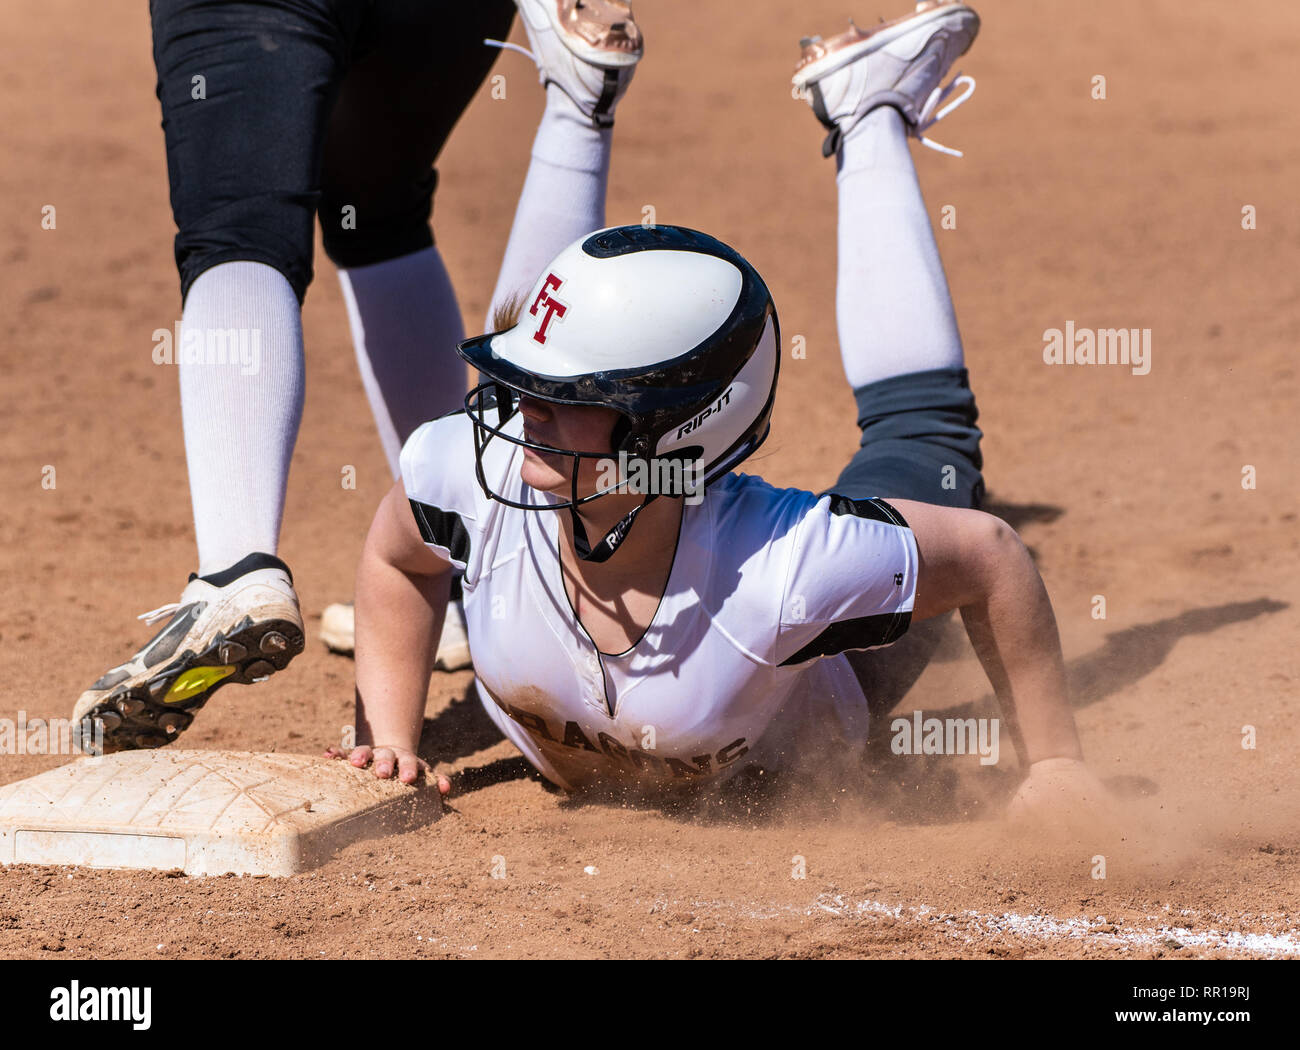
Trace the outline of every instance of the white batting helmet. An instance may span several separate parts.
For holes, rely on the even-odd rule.
[[[680,227],[634,225],[600,230],[567,247],[543,272],[528,295],[518,323],[510,329],[466,340],[457,349],[487,380],[468,395],[465,406],[488,440],[495,435],[522,445],[526,441],[498,433],[513,411],[513,394],[522,393],[553,403],[602,405],[620,413],[628,424],[616,431],[613,450],[541,449],[570,455],[605,456],[624,450],[629,456],[685,458],[689,452],[702,461],[707,481],[723,475],[751,453],[766,438],[778,370],[778,322],[769,291],[753,267],[732,249],[708,235]],[[488,392],[505,397],[496,427],[484,418]]]
[[[707,235],[683,227],[630,225],[598,231],[565,248],[543,272],[531,290],[515,327],[462,342],[457,350],[486,379],[466,397],[466,409],[475,426],[479,481],[488,497],[525,509],[572,509],[606,493],[578,498],[576,486],[578,460],[624,454],[633,459],[693,461],[707,484],[734,468],[763,442],[768,434],[779,364],[779,330],[774,304],[762,277],[736,251]],[[573,500],[543,507],[511,501],[490,490],[482,469],[482,453],[493,437],[575,459]],[[605,406],[624,417],[614,432],[611,450],[556,449],[501,432],[521,393],[550,403]],[[626,533],[633,513],[615,536],[607,555]],[[486,412],[496,406],[497,423],[490,423]]]

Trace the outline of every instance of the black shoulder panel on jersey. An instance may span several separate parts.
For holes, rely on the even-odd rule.
[[[434,544],[448,550],[454,561],[467,565],[470,548],[469,535],[459,514],[416,501],[409,500],[421,536],[425,543]]]
[[[810,643],[782,662],[780,666],[796,665],[816,658],[835,655],[848,651],[865,649],[891,644],[905,633],[910,623],[911,611],[901,611],[896,613],[879,614],[840,621],[829,626]]]
[[[854,500],[830,491],[830,512],[837,515],[848,515],[885,522],[902,527],[908,527],[904,518],[892,505],[877,497],[861,500]]]

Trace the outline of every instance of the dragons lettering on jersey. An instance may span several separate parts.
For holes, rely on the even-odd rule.
[[[663,756],[624,744],[608,733],[601,731],[595,736],[599,746],[593,744],[576,721],[567,721],[560,732],[550,726],[542,715],[510,705],[503,705],[505,712],[540,744],[548,744],[576,751],[584,751],[601,754],[627,771],[639,774],[647,772],[660,777],[676,779],[709,776],[743,756],[749,750],[745,737],[735,740],[714,752],[692,756],[688,759],[672,756]]]

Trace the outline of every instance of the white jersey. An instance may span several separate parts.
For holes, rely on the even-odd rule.
[[[889,505],[776,488],[757,478],[733,473],[708,486],[700,503],[685,505],[678,547],[661,603],[643,636],[624,654],[601,654],[576,618],[564,585],[559,558],[560,511],[522,511],[488,499],[476,479],[472,422],[462,411],[421,426],[400,454],[404,487],[426,545],[464,572],[464,610],[483,705],[499,727],[545,777],[572,790],[612,777],[678,783],[724,776],[755,762],[768,769],[798,768],[800,759],[824,757],[826,748],[859,752],[867,734],[867,702],[843,652],[887,646],[908,629],[919,564],[913,533]],[[518,502],[555,503],[557,498],[531,489],[520,480],[521,447],[493,439],[482,460],[492,490]],[[518,437],[523,423],[517,414],[503,432]]]

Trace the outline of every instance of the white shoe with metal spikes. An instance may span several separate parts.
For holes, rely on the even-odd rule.
[[[924,0],[910,15],[864,30],[851,23],[849,30],[828,39],[812,37],[801,40],[802,54],[793,78],[794,86],[830,133],[823,146],[824,156],[834,155],[842,140],[870,110],[882,105],[892,105],[902,114],[910,132],[926,146],[957,157],[963,154],[926,138],[925,131],[968,99],[976,86],[973,78],[958,74],[947,87],[939,86],[956,59],[968,50],[979,31],[980,19],[974,10],[957,0]],[[943,106],[949,95],[960,86],[965,93]]]
[[[484,40],[486,44],[516,51],[535,61],[542,85],[556,84],[597,127],[612,127],[615,106],[625,91],[643,54],[643,39],[629,5],[621,0],[515,0],[532,50],[502,41]]]
[[[254,553],[226,571],[203,578],[192,575],[179,600],[138,617],[149,625],[167,619],[166,625],[128,661],[109,671],[80,696],[74,708],[73,720],[93,719],[103,723],[103,752],[165,746],[190,725],[195,714],[218,688],[229,683],[252,684],[284,668],[305,646],[300,606],[286,565],[274,556]]]

